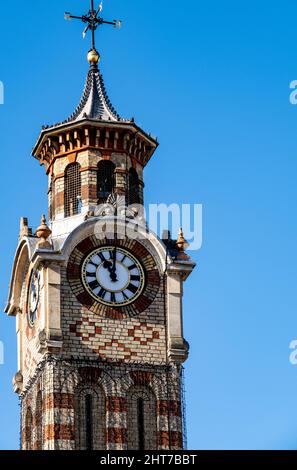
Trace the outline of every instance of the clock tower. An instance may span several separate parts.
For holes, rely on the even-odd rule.
[[[185,252],[186,243],[181,230],[178,241],[160,239],[148,229],[143,216],[144,169],[158,147],[157,141],[132,120],[123,120],[109,101],[98,64],[100,57],[94,43],[88,55],[89,69],[83,94],[78,106],[69,118],[52,126],[43,127],[32,154],[45,169],[48,179],[48,223],[43,215],[40,225],[34,233],[25,218],[21,219],[19,241],[13,265],[9,296],[6,313],[17,318],[18,369],[13,382],[21,403],[21,445],[24,450],[176,450],[183,448],[185,441],[182,383],[183,363],[188,357],[188,345],[183,336],[182,300],[183,284],[196,265]],[[98,24],[105,23],[92,7],[87,18],[93,34]]]

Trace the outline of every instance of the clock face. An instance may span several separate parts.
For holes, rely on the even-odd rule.
[[[40,272],[36,270],[31,273],[29,292],[28,299],[28,320],[30,325],[33,326],[35,323],[37,316],[37,312],[39,304],[40,296]]]
[[[145,286],[145,277],[143,268],[139,261],[129,252],[122,248],[111,246],[106,246],[97,249],[87,256],[82,265],[82,279],[85,288],[94,299],[103,304],[109,306],[125,306],[134,302],[141,294]]]

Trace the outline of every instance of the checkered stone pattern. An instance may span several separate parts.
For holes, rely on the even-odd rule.
[[[86,434],[87,423],[84,397],[92,396],[91,445],[92,450],[137,450],[139,446],[139,426],[137,412],[137,399],[142,398],[144,402],[144,445],[146,450],[182,450],[182,430],[180,380],[180,372],[172,368],[160,366],[155,369],[148,365],[133,365],[102,363],[98,364],[76,359],[62,360],[48,357],[42,364],[32,381],[29,388],[21,395],[22,435],[22,450],[88,450]]]
[[[112,318],[101,317],[79,305],[65,281],[62,286],[62,304],[65,306],[63,320],[62,319],[64,347],[67,352],[71,354],[98,358],[102,360],[137,361],[157,363],[166,361],[166,337],[164,317],[164,308],[161,289],[156,298],[149,311],[149,319],[144,312],[139,317],[131,318],[128,317],[120,320]]]

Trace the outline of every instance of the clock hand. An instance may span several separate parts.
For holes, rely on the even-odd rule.
[[[116,273],[116,249],[115,247],[112,258],[113,261],[109,260],[105,260],[103,264],[104,269],[106,269],[109,271],[112,282],[116,282],[118,281]]]
[[[116,255],[117,253],[116,248],[115,246],[113,253],[113,263],[112,267],[110,271],[110,275],[111,279],[113,282],[117,282],[116,265]]]
[[[103,266],[104,268],[109,270],[110,271],[112,267],[112,263],[113,262],[109,261],[106,260],[103,264]]]

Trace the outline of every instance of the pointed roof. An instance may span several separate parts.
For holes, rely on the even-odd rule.
[[[135,123],[134,118],[128,119],[121,118],[112,105],[107,95],[102,76],[98,66],[100,55],[94,48],[88,52],[88,59],[90,66],[87,76],[83,93],[80,101],[77,107],[71,115],[64,121],[48,126],[43,126],[42,130],[32,151],[32,155],[39,160],[43,164],[47,164],[55,155],[61,151],[61,139],[71,140],[71,130],[80,129],[85,127],[100,128],[113,128],[118,130],[122,129],[126,131],[121,133],[121,138],[124,139],[121,145],[124,149],[127,144],[126,138],[131,139],[131,144],[135,151],[140,152],[142,155],[144,165],[148,162],[158,145],[157,139],[147,133]]]
[[[86,119],[91,119],[101,121],[109,121],[116,122],[120,121],[125,122],[130,122],[130,120],[127,121],[121,118],[111,103],[108,97],[101,72],[100,72],[97,61],[90,62],[90,68],[88,72],[83,93],[80,101],[74,112],[70,116],[70,117],[63,121],[50,126],[43,126],[43,129],[47,129],[70,123],[74,123]]]
[[[102,75],[99,70],[98,66],[96,64],[92,64],[88,73],[83,94],[78,106],[74,112],[64,123],[78,121],[87,116],[89,119],[118,121],[121,120],[120,116],[112,105],[108,97],[105,87]]]

